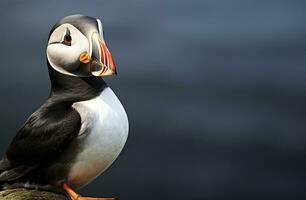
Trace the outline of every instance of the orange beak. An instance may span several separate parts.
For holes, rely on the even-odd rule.
[[[115,74],[117,74],[116,69],[115,63],[113,58],[105,43],[100,37],[101,36],[97,33],[93,33],[92,38],[92,53],[90,67],[90,71],[92,75],[97,76],[107,76]]]

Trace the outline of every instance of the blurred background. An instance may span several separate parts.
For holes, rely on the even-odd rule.
[[[0,57],[1,61],[0,96],[0,120],[2,128],[0,136],[0,151],[2,155],[13,136],[21,125],[48,97],[50,84],[48,78],[45,53],[48,33],[55,22],[63,16],[78,13],[100,18],[105,30],[107,44],[115,58],[119,76],[105,78],[126,108],[130,122],[130,136],[125,148],[115,163],[104,173],[80,192],[85,195],[96,196],[115,196],[123,200],[142,199],[150,200],[163,199],[187,200],[206,199],[270,199],[306,199],[306,30],[306,1],[270,0],[217,0],[163,0],[147,1],[141,0],[119,1],[93,0],[89,1],[71,0],[56,1],[24,0],[2,0],[0,4]]]

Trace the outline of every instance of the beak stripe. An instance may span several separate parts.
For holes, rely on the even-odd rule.
[[[106,48],[109,58],[108,60],[109,64],[109,66],[114,66],[115,65],[113,59],[109,50],[107,49],[109,48]]]
[[[108,51],[107,52],[107,48],[106,48],[107,62],[107,66],[110,66],[110,55]]]
[[[103,63],[103,65],[107,66],[106,63],[107,60],[106,55],[105,49],[102,41],[100,40],[99,39],[100,45],[100,47],[102,52],[103,62],[101,58],[101,62]]]

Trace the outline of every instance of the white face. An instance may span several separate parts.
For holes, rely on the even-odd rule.
[[[70,24],[63,24],[56,28],[51,35],[48,42],[47,51],[47,57],[49,62],[54,69],[61,73],[74,76],[79,76],[73,73],[74,70],[77,70],[81,63],[79,58],[81,54],[85,52],[91,55],[90,48],[90,43],[86,36],[80,32],[77,28]]]

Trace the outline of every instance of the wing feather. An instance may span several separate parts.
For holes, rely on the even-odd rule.
[[[81,119],[78,112],[70,106],[48,106],[44,105],[39,110],[32,114],[19,130],[7,149],[6,157],[0,161],[0,181],[9,181],[17,179],[23,176],[34,169],[41,164],[45,165],[53,161],[65,148],[73,139],[77,137],[81,126]]]

